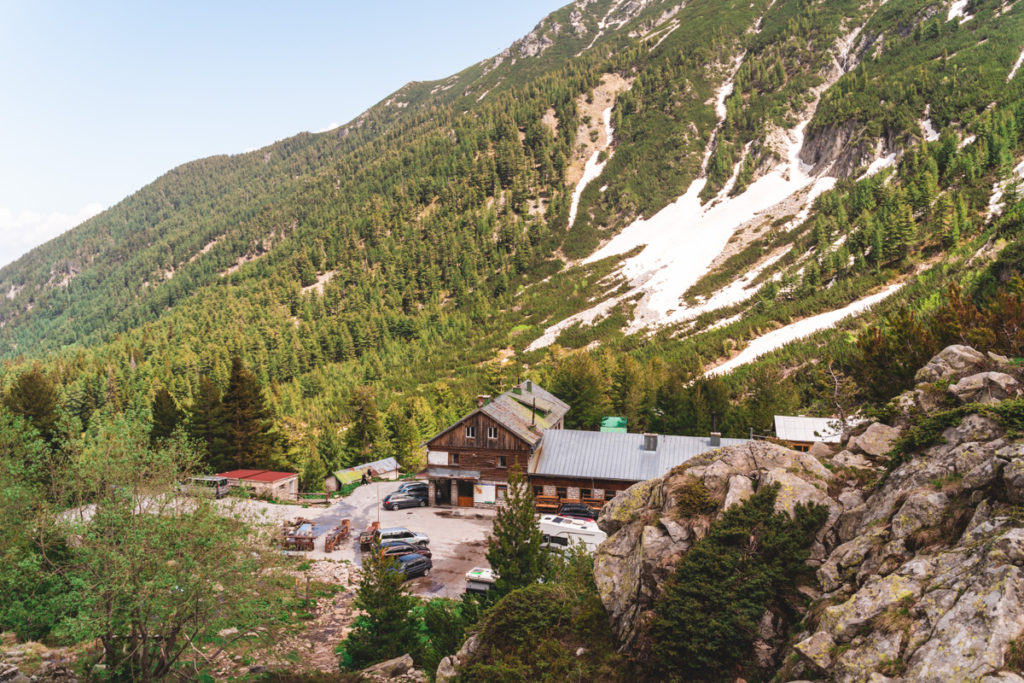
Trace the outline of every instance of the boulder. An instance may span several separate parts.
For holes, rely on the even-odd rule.
[[[395,678],[404,675],[414,667],[413,659],[408,653],[400,656],[374,665],[362,670],[362,677]]]
[[[950,379],[955,380],[984,370],[990,362],[985,355],[970,347],[961,345],[951,345],[941,351],[915,374],[915,383],[935,382]]]
[[[833,450],[830,446],[822,442],[814,442],[811,446],[808,452],[811,456],[818,458],[828,458],[832,456]]]
[[[917,492],[910,495],[891,521],[891,530],[893,539],[903,539],[922,527],[933,526],[940,521],[949,503],[949,497],[941,492],[933,491],[931,492]]]
[[[748,477],[741,475],[732,475],[729,480],[728,488],[722,508],[723,512],[733,506],[741,503],[753,495],[754,491],[751,481]]]
[[[1019,396],[1021,392],[1021,385],[1015,378],[1005,373],[989,371],[970,375],[961,379],[955,384],[950,386],[948,390],[953,395],[962,403],[995,403],[1013,397]]]
[[[878,457],[884,455],[889,452],[900,434],[898,429],[877,422],[871,424],[863,433],[855,437],[851,437],[847,445],[848,450],[855,452],[865,453],[871,456]]]
[[[958,680],[977,680],[990,673],[1002,668],[1009,645],[1024,633],[1024,575],[1019,567],[1008,564],[989,563],[982,568],[963,575],[968,584],[953,606],[938,619],[930,637],[909,658],[906,674],[907,680],[948,680],[949,672],[956,672]]]
[[[819,631],[794,646],[797,652],[817,668],[823,671],[828,670],[832,663],[832,653],[836,645],[830,634],[825,631]]]
[[[905,635],[901,631],[892,632],[876,631],[871,633],[857,646],[852,647],[841,654],[836,661],[834,671],[835,680],[844,682],[865,681],[879,682],[893,680],[878,673],[878,669],[887,663],[895,662],[899,658]]]
[[[837,642],[848,642],[866,628],[869,622],[888,608],[909,599],[914,599],[921,594],[922,586],[917,582],[894,573],[886,577],[877,578],[869,581],[846,602],[826,608],[821,618],[821,627],[831,633]]]
[[[1006,492],[1007,498],[1013,504],[1020,505],[1024,504],[1024,458],[1016,458],[1003,468],[1002,476]]]
[[[873,465],[862,455],[845,449],[834,456],[831,461],[831,465],[839,467],[845,467],[857,469],[870,469]]]

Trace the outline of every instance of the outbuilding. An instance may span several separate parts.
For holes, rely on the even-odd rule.
[[[775,415],[774,420],[776,437],[787,444],[791,449],[807,452],[815,443],[838,444],[842,438],[841,421],[833,418],[798,416],[787,416]]]
[[[299,477],[298,473],[248,469],[241,469],[222,473],[218,475],[227,479],[232,487],[239,487],[250,490],[254,495],[263,496],[284,500],[293,500],[297,498],[298,491]]]
[[[387,458],[339,470],[325,478],[324,487],[326,491],[336,491],[346,484],[361,479],[364,473],[370,478],[376,478],[393,480],[398,478],[400,470],[397,460],[392,457]]]

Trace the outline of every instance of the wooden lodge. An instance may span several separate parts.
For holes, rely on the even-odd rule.
[[[529,470],[532,457],[546,430],[560,430],[569,406],[531,381],[527,380],[497,397],[479,396],[477,408],[427,442],[427,477],[430,482],[430,504],[488,507],[504,499],[510,469],[518,466],[525,475]]]

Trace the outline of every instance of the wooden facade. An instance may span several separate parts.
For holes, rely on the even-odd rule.
[[[584,476],[574,477],[560,477],[530,474],[529,481],[535,495],[556,496],[560,499],[600,498],[604,500],[610,500],[617,493],[638,482],[630,481],[597,479]]]

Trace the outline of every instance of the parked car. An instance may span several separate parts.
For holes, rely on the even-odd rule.
[[[428,506],[428,502],[427,498],[418,496],[407,492],[396,492],[386,495],[382,502],[382,507],[387,510],[391,510],[410,507]]]
[[[426,547],[429,543],[429,538],[427,535],[412,531],[403,527],[394,527],[377,530],[374,535],[374,543],[379,545],[385,542],[394,540],[403,541],[415,546]]]
[[[379,550],[383,556],[398,556],[408,554],[419,554],[429,558],[433,556],[429,548],[413,545],[407,542],[398,540],[383,541],[379,546]]]
[[[562,503],[557,510],[557,516],[578,518],[592,520],[596,521],[598,517],[598,511],[582,503]]]
[[[594,552],[599,544],[606,540],[607,536],[597,525],[595,521],[551,515],[541,515],[538,524],[543,537],[543,546],[557,552],[567,550],[570,545],[582,542],[588,552]]]
[[[228,495],[230,484],[227,478],[220,476],[193,476],[186,482],[180,485],[180,489],[182,493],[195,496],[211,496],[217,498],[222,498]]]
[[[398,556],[395,558],[397,563],[395,567],[395,571],[399,571],[403,573],[407,579],[422,576],[428,576],[432,566],[432,562],[430,558],[419,554],[412,553]]]
[[[466,587],[465,592],[470,593],[484,593],[493,588],[496,581],[499,577],[493,570],[488,567],[485,568],[475,567],[466,573]]]
[[[429,483],[422,481],[411,481],[402,483],[394,493],[404,493],[419,497],[426,499],[429,499]]]

